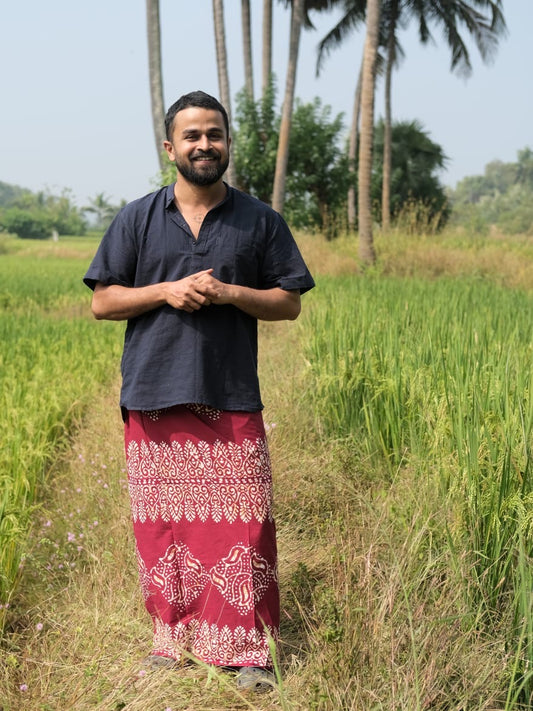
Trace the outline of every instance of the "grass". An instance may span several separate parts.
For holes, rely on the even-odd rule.
[[[139,676],[139,661],[150,647],[149,622],[139,593],[125,480],[117,384],[93,397],[79,428],[69,429],[69,445],[48,463],[17,592],[11,599],[0,664],[0,708],[4,711],[116,710],[141,711],[220,711],[224,709],[282,709],[290,711],[515,711],[531,707],[531,534],[528,483],[531,421],[528,313],[533,283],[528,281],[527,243],[512,244],[523,263],[521,282],[517,287],[505,240],[496,236],[489,245],[496,253],[475,273],[465,274],[482,247],[455,233],[438,237],[436,244],[396,235],[403,246],[398,255],[379,238],[382,261],[375,272],[360,276],[349,240],[327,244],[318,237],[298,236],[320,288],[304,297],[304,313],[297,323],[261,324],[260,367],[274,469],[282,600],[281,691],[259,698],[239,696],[230,679],[196,665],[179,672]],[[330,398],[342,392],[345,375],[359,393],[364,413],[354,426],[344,424],[351,399],[338,406]],[[436,277],[444,251],[450,258],[445,280]],[[360,389],[361,359],[365,365],[365,387]],[[342,371],[321,371],[340,362]]]
[[[88,261],[76,251],[77,245],[49,248],[33,241],[25,246],[26,251],[0,255],[0,406],[4,414],[0,468],[2,484],[0,505],[0,629],[17,582],[27,534],[41,487],[46,482],[46,470],[87,406],[109,377],[116,377],[117,368],[108,365],[119,354],[118,331],[110,323],[98,332],[87,314],[88,293],[81,283],[80,276]]]

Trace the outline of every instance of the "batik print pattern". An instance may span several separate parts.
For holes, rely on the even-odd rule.
[[[169,603],[181,610],[185,610],[186,606],[195,600],[210,582],[209,576],[198,559],[193,556],[185,544],[173,544],[167,550],[165,554],[151,570],[149,576],[153,586],[159,589],[163,598]]]
[[[227,625],[221,625],[193,620],[187,624],[179,623],[175,625],[170,625],[156,619],[154,630],[154,653],[180,660],[185,650],[200,659],[220,665],[237,666],[265,666],[272,662],[268,653],[270,639],[276,642],[278,638],[278,630],[266,625],[261,631],[254,627],[246,629],[243,625],[232,628]]]
[[[213,585],[227,602],[242,615],[251,612],[256,604],[260,602],[272,581],[277,582],[277,571],[252,547],[248,547],[242,544],[237,545],[209,571],[205,570],[200,560],[194,557],[185,544],[172,544],[154,566],[148,570],[139,552],[137,551],[141,587],[144,599],[148,599],[152,588],[157,588],[164,599],[172,606],[182,611],[205,591],[207,586]]]
[[[242,545],[236,545],[231,550],[228,555],[217,564],[211,571],[211,580],[224,598],[238,611],[242,614],[251,612],[264,595],[272,580],[277,581],[276,570],[269,565],[268,561],[257,553],[253,548]]]
[[[261,413],[230,413],[200,406],[179,406],[155,412],[129,412],[126,424],[126,447],[129,486],[142,594],[154,625],[153,653],[180,659],[183,654],[192,654],[209,664],[235,666],[268,666],[272,664],[269,640],[278,638],[279,620],[279,601],[275,531],[272,509],[272,486],[269,454]]]
[[[247,524],[253,519],[262,522],[272,515],[270,463],[266,440],[260,439],[253,441],[246,439],[240,444],[217,441],[211,445],[204,441],[196,443],[188,441],[184,444],[174,441],[170,443],[142,442],[130,441],[127,450],[129,485],[133,519],[143,523],[147,520],[181,521],[183,517],[190,523],[197,518],[204,522],[210,517],[216,522],[226,521],[232,523],[239,519]]]

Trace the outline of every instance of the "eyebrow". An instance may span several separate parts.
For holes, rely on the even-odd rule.
[[[207,129],[206,133],[213,134],[224,135],[224,130],[219,127],[214,126]],[[184,136],[203,132],[198,128],[185,128],[182,132],[183,137]]]

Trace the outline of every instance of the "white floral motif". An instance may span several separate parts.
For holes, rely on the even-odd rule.
[[[245,666],[243,665],[268,666],[272,664],[269,645],[269,637],[278,640],[278,630],[269,626],[262,630],[252,628],[247,630],[241,626],[231,629],[227,624],[221,627],[204,621],[193,620],[186,625],[181,623],[171,626],[156,618],[154,634],[154,653],[170,656],[176,659],[180,659],[184,650],[190,652],[205,662],[220,665]]]
[[[211,445],[204,441],[195,443],[189,439],[184,445],[174,440],[171,444],[131,440],[128,445],[127,452],[129,487],[133,519],[143,523],[147,520],[181,521],[183,517],[191,522],[197,519],[205,522],[210,516],[216,523],[225,520],[231,523],[239,519],[244,522],[272,520],[271,466],[266,438],[258,438],[254,441],[246,439],[240,444],[216,441]]]
[[[207,405],[196,403],[189,403],[186,407],[199,416],[203,416],[207,417],[213,421],[220,419],[222,412],[222,410],[211,407]]]
[[[245,614],[251,611],[264,595],[271,581],[276,579],[276,570],[269,565],[268,561],[257,553],[253,548],[240,544],[232,547],[228,555],[213,567],[210,572],[211,580],[222,596],[241,614]]]
[[[145,564],[137,547],[136,550],[136,555],[139,573],[139,578],[140,582],[141,592],[145,601],[147,600],[150,594],[150,587],[151,579]]]
[[[179,609],[184,610],[186,605],[190,603],[200,595],[209,582],[209,578],[200,561],[193,557],[188,547],[184,544],[171,544],[165,554],[150,571],[151,583],[160,590],[161,594],[170,604]]]
[[[161,414],[167,411],[168,408],[162,408],[164,409],[159,409],[147,411],[142,411],[142,414],[147,417],[151,420],[155,422],[159,420]]]

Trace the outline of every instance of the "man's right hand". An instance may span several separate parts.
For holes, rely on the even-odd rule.
[[[207,269],[199,272],[174,282],[167,282],[163,285],[165,290],[166,302],[174,308],[184,310],[190,313],[210,304],[210,299],[199,291],[197,287],[198,279],[204,275],[211,274],[214,269]]]
[[[211,303],[209,297],[204,295],[196,286],[196,282],[201,277],[212,273],[213,269],[206,269],[173,282],[166,282],[140,287],[127,287],[120,285],[105,285],[99,282],[95,286],[92,302],[92,312],[96,319],[117,320],[124,320],[133,318],[166,304],[178,309],[191,313]]]

